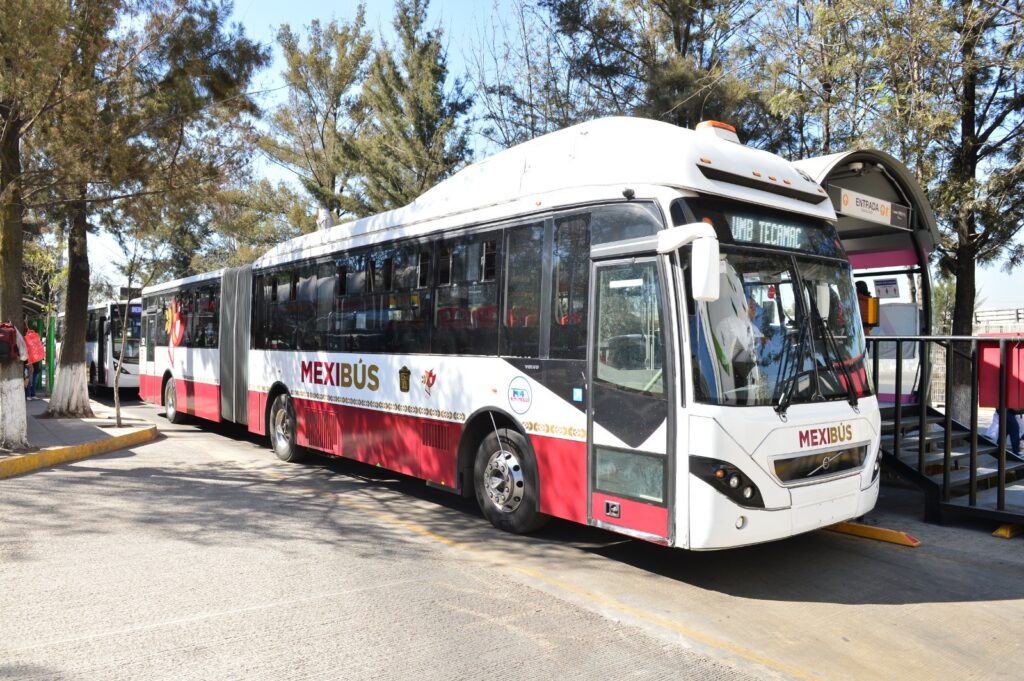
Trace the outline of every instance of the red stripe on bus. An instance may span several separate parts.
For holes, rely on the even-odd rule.
[[[261,435],[266,435],[266,393],[254,391],[248,391],[247,410],[247,424],[249,432]]]
[[[220,385],[181,379],[175,379],[175,386],[177,401],[177,408],[186,413],[215,422],[220,422]]]
[[[668,537],[668,509],[664,507],[612,496],[596,492],[592,496],[592,517],[604,523],[643,532],[660,537]],[[605,512],[605,501],[611,501],[619,506],[620,514],[618,518],[608,516]]]
[[[141,399],[145,401],[158,406],[162,404],[161,385],[162,380],[160,376],[144,375],[140,375],[139,380],[139,394]]]
[[[456,487],[457,450],[463,424],[371,410],[299,398],[295,398],[296,438],[299,445],[334,455],[352,459],[450,487]],[[531,435],[531,442],[537,458],[541,492],[541,511],[555,517],[586,523],[586,446],[583,442]],[[263,421],[264,394],[249,392],[250,430],[255,432],[254,423]]]
[[[541,496],[540,510],[544,513],[557,517],[585,524],[587,520],[586,505],[587,481],[587,467],[586,446],[584,442],[532,435],[530,439],[537,459]]]
[[[393,471],[452,487],[456,485],[456,455],[461,424],[446,422],[297,398],[293,400],[296,416],[296,434],[298,444],[332,454],[383,467]]]

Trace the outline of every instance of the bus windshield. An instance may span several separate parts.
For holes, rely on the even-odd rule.
[[[138,362],[141,333],[141,305],[137,303],[128,306],[127,329],[127,338],[124,344],[124,358],[126,362],[133,363]],[[121,354],[122,334],[121,313],[124,307],[120,304],[113,304],[110,311],[110,333],[112,341],[111,346],[113,355],[115,359]]]
[[[849,264],[840,260],[812,258],[757,248],[723,247],[720,257],[720,299],[709,303],[691,302],[691,334],[696,400],[723,405],[774,406],[783,412],[788,404],[835,399],[852,399],[868,393],[864,358],[865,342]]]

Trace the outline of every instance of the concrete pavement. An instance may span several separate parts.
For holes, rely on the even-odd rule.
[[[94,416],[87,418],[48,418],[44,416],[49,400],[39,398],[26,401],[27,433],[32,449],[27,452],[0,450],[0,479],[12,477],[44,468],[80,460],[153,440],[157,436],[156,425],[136,416],[130,417],[122,411],[121,427],[117,427],[114,408],[95,401],[90,401]]]
[[[929,526],[916,519],[921,503],[908,490],[886,489],[871,521],[910,532],[925,542],[913,550],[823,531],[761,546],[704,554],[666,549],[573,524],[554,522],[534,537],[500,534],[482,519],[474,504],[414,481],[354,462],[323,460],[304,467],[279,463],[262,440],[230,426],[167,425],[155,407],[141,406],[130,411],[161,424],[165,437],[151,444],[0,483],[0,584],[15,586],[0,590],[0,677],[23,678],[597,678],[950,678],[1019,679],[1020,622],[1024,620],[1024,542],[995,539],[971,526]]]
[[[166,440],[0,482],[0,678],[163,679],[400,679],[563,678],[740,679],[752,677],[734,662],[717,660],[531,586],[482,555],[466,555],[454,545],[434,539],[441,534],[386,519],[391,512],[374,497],[381,491],[388,506],[401,501],[401,495],[356,476],[338,475],[323,467],[287,466],[253,441],[221,437],[186,426],[169,428]],[[481,517],[441,512],[440,523],[470,524],[489,534]],[[411,507],[423,507],[423,500],[409,498]]]

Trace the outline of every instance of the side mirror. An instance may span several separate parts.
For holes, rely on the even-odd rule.
[[[691,260],[691,279],[690,284],[693,297],[697,301],[710,302],[718,300],[720,293],[720,276],[719,269],[720,261],[718,240],[714,237],[699,237],[693,241]]]
[[[692,244],[691,271],[691,289],[694,299],[705,302],[712,302],[718,299],[720,294],[719,275],[719,246],[716,234],[711,224],[700,222],[673,227],[658,233],[657,252],[663,254],[671,253],[688,244]]]

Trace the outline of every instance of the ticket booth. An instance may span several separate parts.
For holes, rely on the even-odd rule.
[[[826,189],[838,217],[837,229],[854,269],[854,278],[860,290],[865,290],[877,306],[877,317],[866,330],[869,335],[910,336],[931,334],[931,281],[928,266],[929,258],[939,238],[935,217],[925,192],[907,167],[889,154],[876,150],[864,149],[802,160],[794,164]],[[878,394],[882,404],[892,404],[899,393],[904,404],[918,403],[929,378],[921,375],[918,343],[903,343],[902,381],[896,386],[896,343],[881,343],[878,348],[879,359]]]

